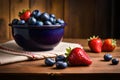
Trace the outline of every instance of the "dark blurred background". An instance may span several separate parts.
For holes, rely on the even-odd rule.
[[[14,18],[18,18],[18,12],[22,10],[23,9],[32,9],[30,10],[38,9],[42,12],[46,12],[55,14],[57,18],[59,18],[64,19],[67,24],[65,31],[64,38],[88,38],[93,35],[97,35],[101,37],[102,38],[107,38],[112,37],[110,38],[115,38],[119,39],[120,37],[120,17],[119,6],[120,8],[119,0],[0,0],[0,39],[12,39],[11,34],[11,30],[9,26],[8,25],[12,20]]]

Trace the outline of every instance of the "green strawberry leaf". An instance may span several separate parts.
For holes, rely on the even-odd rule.
[[[112,45],[115,46],[116,46],[116,39],[112,39]]]
[[[86,40],[91,41],[92,39],[99,38],[99,36],[97,36],[93,35],[93,36]]]
[[[66,51],[65,55],[68,56],[69,56],[70,53],[72,49],[71,47],[67,48],[66,47]]]
[[[27,11],[31,9],[23,9],[22,11],[18,13],[18,15],[19,17],[25,13]]]

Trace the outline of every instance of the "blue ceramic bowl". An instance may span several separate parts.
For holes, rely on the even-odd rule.
[[[64,30],[65,24],[63,25],[48,25],[40,26],[24,25],[11,25],[12,31],[12,35],[17,44],[25,50],[32,51],[48,50],[50,50],[57,46],[60,42],[62,39],[64,34]]]

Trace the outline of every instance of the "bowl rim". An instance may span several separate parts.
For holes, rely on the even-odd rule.
[[[66,25],[66,23],[65,23],[61,25],[45,25],[41,26],[33,25],[26,25],[28,24],[24,25],[17,25],[9,24],[9,26],[11,26],[13,28],[60,28],[60,27],[64,28]]]

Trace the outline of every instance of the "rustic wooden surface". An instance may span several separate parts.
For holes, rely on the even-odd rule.
[[[8,25],[9,19],[9,15],[10,17],[9,12],[9,0],[1,0],[0,3],[0,39],[8,39],[9,37],[9,33],[8,35],[9,31]]]
[[[85,80],[92,79],[96,80],[95,79],[99,80],[104,79],[114,80],[118,80],[120,79],[119,74],[120,76],[120,63],[117,65],[113,65],[112,66],[111,61],[107,62],[103,60],[103,55],[107,52],[98,53],[94,53],[90,52],[90,51],[87,45],[87,39],[65,39],[62,41],[68,42],[79,43],[83,46],[85,50],[91,58],[93,61],[93,63],[89,66],[85,66],[69,67],[65,69],[61,69],[61,70],[55,68],[55,66],[51,67],[49,67],[45,66],[44,61],[44,60],[29,61],[16,63],[12,64],[9,64],[0,66],[0,75],[1,79],[7,79],[11,78],[13,80],[18,79],[16,80],[21,79],[38,80],[40,79],[49,80],[71,80],[75,79],[76,80],[80,79]],[[109,53],[113,55],[113,57],[120,59],[120,40],[117,40],[117,44],[118,44],[117,48],[112,52]]]
[[[112,18],[112,11],[111,1],[113,0],[53,0],[55,1],[49,0],[1,0],[0,3],[0,39],[2,39],[6,38],[11,39],[11,30],[8,25],[14,18],[18,18],[18,12],[22,10],[23,9],[28,9],[28,8],[32,10],[37,9],[41,10],[41,12],[46,12],[55,14],[57,18],[59,18],[64,19],[67,24],[66,28],[65,29],[65,38],[87,38],[92,35],[98,35],[103,38],[108,37],[113,37],[112,34],[113,30],[114,27],[111,21],[113,21]],[[113,27],[111,27],[112,25]]]

